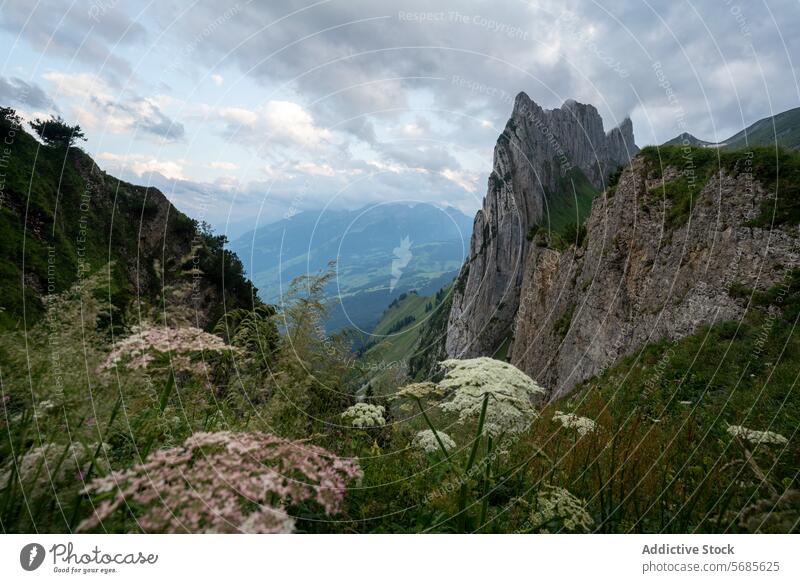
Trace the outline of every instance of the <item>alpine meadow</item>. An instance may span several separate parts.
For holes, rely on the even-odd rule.
[[[206,2],[48,2],[7,1],[0,9],[0,246],[0,527],[5,535],[64,535],[56,543],[90,544],[72,534],[583,534],[557,541],[564,565],[574,560],[570,541],[621,533],[637,543],[629,564],[642,573],[662,571],[669,545],[727,549],[740,561],[778,562],[729,536],[800,533],[800,101],[800,13],[796,2],[463,2]],[[258,547],[285,561],[268,537],[262,547],[221,546],[219,558],[198,549],[197,568],[240,558],[256,570]],[[387,554],[363,569],[415,573],[385,544]],[[106,538],[136,554],[155,539]],[[143,578],[163,565],[126,565],[125,576]],[[43,542],[44,565],[57,573],[62,557]],[[32,571],[38,552],[26,546],[19,561]],[[610,555],[599,571],[610,581],[615,572]],[[776,537],[775,547],[787,556],[792,543]]]

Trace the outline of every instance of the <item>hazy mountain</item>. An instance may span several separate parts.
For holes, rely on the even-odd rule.
[[[371,331],[392,299],[409,290],[432,293],[453,279],[467,253],[473,220],[454,208],[442,208],[423,203],[413,205],[394,203],[370,205],[357,210],[327,210],[305,211],[259,228],[233,241],[230,246],[242,259],[264,301],[279,303],[293,277],[325,269],[329,261],[337,260],[337,274],[329,294],[335,298],[327,325],[330,330],[352,325],[367,332]]]
[[[710,146],[717,146],[714,143],[702,140],[687,132],[685,132],[664,143],[663,145],[684,145],[701,146],[705,147]]]

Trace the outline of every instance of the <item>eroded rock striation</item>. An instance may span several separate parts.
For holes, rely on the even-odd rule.
[[[530,231],[534,225],[547,224],[550,213],[559,200],[576,196],[571,178],[577,176],[597,190],[601,190],[610,172],[627,163],[638,152],[629,118],[606,134],[600,115],[594,107],[569,100],[558,109],[544,110],[521,92],[515,101],[512,114],[495,147],[493,168],[488,181],[488,189],[482,208],[475,216],[469,255],[455,285],[445,344],[446,353],[451,357],[471,357],[494,353],[507,338],[519,306],[520,293],[531,248]]]
[[[779,289],[797,266],[800,240],[797,224],[755,220],[773,198],[763,182],[748,169],[748,153],[744,151],[732,167],[713,167],[696,181],[690,205],[686,205],[695,169],[670,166],[662,170],[655,157],[637,156],[621,176],[617,186],[596,198],[586,225],[585,245],[560,251],[534,244],[525,266],[519,308],[515,316],[514,339],[509,360],[549,389],[551,399],[569,392],[579,382],[586,380],[619,358],[648,343],[666,338],[678,339],[697,331],[703,325],[741,319],[747,308],[749,292],[737,295],[731,289],[754,290]]]

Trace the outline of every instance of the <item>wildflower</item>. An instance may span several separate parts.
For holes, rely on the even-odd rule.
[[[93,481],[84,491],[92,494],[115,493],[96,506],[94,515],[80,524],[78,531],[92,530],[119,509],[136,509],[138,527],[148,532],[238,532],[261,533],[292,532],[295,520],[286,512],[288,507],[309,500],[317,502],[328,515],[340,512],[347,480],[362,476],[356,462],[336,457],[320,447],[301,442],[292,442],[263,432],[237,433],[227,432],[195,433],[180,446],[153,452],[144,463]]]
[[[202,373],[202,362],[195,366],[187,356],[193,353],[231,351],[236,349],[227,344],[219,337],[194,327],[177,328],[136,326],[131,335],[116,343],[112,351],[98,369],[99,373],[108,371],[121,362],[126,361],[127,367],[133,369],[143,369],[148,367],[157,354],[167,354],[171,357],[173,367]]]
[[[581,438],[582,437],[593,432],[596,428],[596,422],[588,418],[579,416],[571,413],[564,413],[560,411],[556,411],[552,419],[561,423],[562,427],[570,429],[575,429]]]
[[[453,391],[451,400],[441,404],[441,409],[446,412],[457,412],[460,422],[479,416],[485,395],[490,394],[485,426],[490,434],[496,435],[504,431],[518,433],[525,429],[531,420],[537,416],[533,403],[536,398],[545,396],[545,390],[514,366],[491,358],[482,357],[464,360],[451,359],[440,363],[448,371],[438,386],[445,391]]]
[[[417,433],[412,443],[416,447],[420,448],[426,453],[432,453],[442,451],[436,438],[437,434],[447,452],[455,448],[456,444],[452,438],[446,434],[440,431],[437,431],[435,436],[432,430],[427,429]]]
[[[34,419],[38,420],[47,415],[51,411],[56,407],[55,403],[51,400],[43,400],[34,405],[34,414],[33,412]]]
[[[395,394],[395,398],[415,398],[420,399],[432,396],[443,396],[443,391],[437,384],[430,382],[411,383],[403,387]]]
[[[727,427],[727,431],[732,437],[741,439],[755,445],[770,444],[782,445],[788,443],[788,440],[783,436],[777,433],[769,431],[762,431],[754,430],[741,426],[732,425]]]
[[[361,402],[354,405],[345,410],[345,412],[340,416],[354,427],[360,428],[377,427],[384,426],[386,422],[384,417],[385,409],[383,406],[369,404]]]
[[[590,532],[594,524],[594,520],[588,512],[585,501],[576,497],[567,490],[563,488],[552,486],[545,486],[543,490],[538,493],[535,505],[530,515],[530,522],[538,532],[545,533],[549,532],[548,527],[555,524],[555,530],[573,532]]]

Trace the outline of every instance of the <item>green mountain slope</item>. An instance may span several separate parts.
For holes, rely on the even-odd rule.
[[[684,133],[664,143],[663,146],[674,145],[685,145],[709,147],[717,147],[729,150],[735,150],[749,147],[772,146],[777,145],[792,149],[800,149],[800,107],[798,107],[760,120],[725,140],[718,143],[710,142],[699,139],[688,133]]]
[[[362,351],[360,359],[363,368],[373,372],[373,382],[381,377],[385,377],[387,371],[400,370],[404,372],[411,366],[410,362],[428,352],[430,347],[420,341],[433,326],[432,322],[442,320],[446,322],[450,309],[451,283],[427,297],[414,292],[405,293],[393,301],[383,313],[378,325],[375,327]]]
[[[69,290],[73,284],[109,264],[112,271],[107,295],[109,323],[123,324],[126,310],[136,303],[140,312],[158,306],[170,308],[167,313],[205,326],[217,320],[224,309],[252,305],[253,288],[244,277],[240,260],[224,248],[225,239],[215,236],[175,208],[158,189],[135,186],[104,173],[81,149],[43,146],[12,120],[0,119],[0,137],[7,144],[0,162],[3,172],[0,209],[0,329],[30,328],[43,315],[43,297]]]
[[[736,149],[757,146],[767,146],[776,144],[793,149],[800,149],[800,108],[795,108],[779,114],[760,120],[738,133],[723,142],[722,146],[729,149]]]

